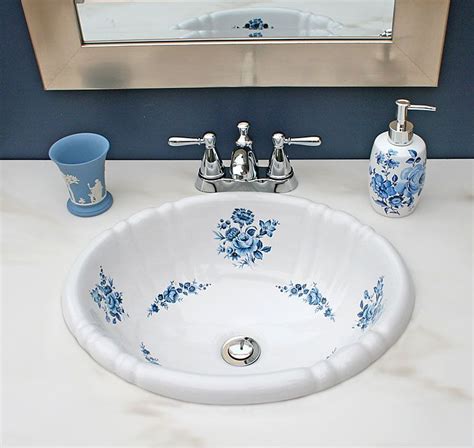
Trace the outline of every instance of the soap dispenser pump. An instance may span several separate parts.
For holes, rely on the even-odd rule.
[[[400,99],[395,102],[397,109],[397,119],[389,123],[389,130],[377,136],[374,142],[370,158],[369,173],[369,192],[371,204],[376,212],[387,217],[403,217],[412,213],[419,201],[425,178],[426,154],[426,144],[422,138],[413,133],[414,126],[407,118],[408,110],[431,111],[436,111],[436,107],[421,105],[412,105],[409,100]]]

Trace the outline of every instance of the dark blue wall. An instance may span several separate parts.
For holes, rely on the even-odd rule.
[[[474,157],[473,130],[473,80],[474,62],[472,56],[474,29],[473,22],[474,0],[452,0],[440,85],[436,88],[286,88],[188,89],[104,91],[43,91],[41,82],[19,0],[0,0],[1,38],[2,51],[0,62],[0,159],[45,159],[51,142],[69,133],[88,131],[103,133],[112,142],[111,159],[181,159],[200,158],[202,150],[198,148],[169,148],[166,143],[169,135],[197,136],[208,130],[217,132],[219,147],[223,157],[228,157],[236,136],[235,124],[240,120],[249,120],[257,154],[262,158],[268,157],[271,147],[271,134],[278,130],[293,136],[317,133],[323,138],[323,146],[317,149],[303,147],[291,149],[293,158],[367,158],[375,135],[384,130],[394,115],[393,101],[400,97],[438,106],[438,113],[413,113],[416,130],[427,141],[430,158]]]

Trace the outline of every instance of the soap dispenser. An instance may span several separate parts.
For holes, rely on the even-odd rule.
[[[387,217],[403,217],[412,213],[419,201],[425,178],[426,152],[426,144],[422,138],[413,133],[414,126],[407,118],[408,110],[431,111],[436,111],[436,107],[421,105],[412,105],[409,100],[400,99],[395,102],[397,106],[397,119],[391,122],[388,131],[378,135],[374,142],[370,158],[369,173],[369,192],[371,204],[376,212]]]

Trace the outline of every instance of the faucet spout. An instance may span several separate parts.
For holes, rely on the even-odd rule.
[[[242,122],[238,124],[240,135],[236,142],[236,146],[232,152],[230,170],[231,175],[234,180],[245,181],[249,181],[257,179],[257,160],[252,148],[253,143],[248,134],[250,124],[247,122]]]
[[[321,139],[315,136],[290,138],[281,133],[274,133],[273,138],[274,149],[269,162],[266,166],[259,166],[257,158],[253,150],[253,142],[249,135],[249,122],[244,122],[238,123],[239,137],[232,152],[230,167],[225,166],[217,151],[216,144],[216,136],[208,131],[202,138],[169,137],[168,144],[172,146],[202,145],[206,147],[195,183],[196,190],[208,193],[238,191],[252,191],[274,193],[286,193],[294,190],[298,184],[294,172],[284,148],[285,145],[294,145],[317,146],[321,145]]]
[[[251,149],[246,148],[242,148],[236,147],[233,152],[232,155],[230,171],[231,171],[231,175],[234,180],[247,181],[253,180],[257,178],[257,164],[254,153]]]

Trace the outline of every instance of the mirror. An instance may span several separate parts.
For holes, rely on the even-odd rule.
[[[450,0],[146,0],[21,0],[44,86],[46,90],[83,89],[104,89],[293,86],[297,87],[372,86],[434,86],[438,84]]]
[[[166,0],[124,0],[120,1],[100,0],[76,0],[76,7],[84,43],[144,42],[175,40],[278,39],[391,39],[395,0],[312,0],[308,1],[282,0],[253,1],[241,0],[212,1]]]

